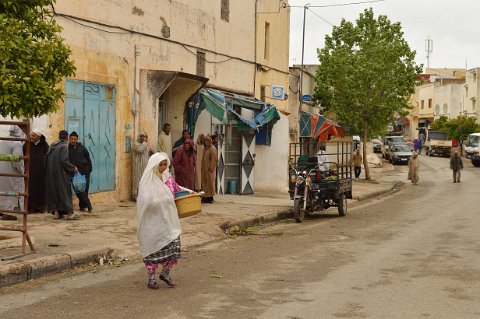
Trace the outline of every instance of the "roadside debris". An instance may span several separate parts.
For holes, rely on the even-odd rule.
[[[259,232],[266,226],[263,224],[259,224],[261,225],[257,225],[249,227],[245,227],[233,226],[229,228],[224,230],[224,232],[227,236],[231,238],[235,238],[237,236],[248,236],[252,235],[263,236],[279,236],[283,235],[283,232]]]
[[[98,258],[98,264],[101,266],[105,265],[109,265],[118,266],[124,263],[130,259],[126,258],[125,258],[117,256],[107,255],[109,256],[103,255]]]

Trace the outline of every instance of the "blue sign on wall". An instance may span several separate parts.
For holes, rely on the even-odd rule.
[[[311,100],[313,99],[312,95],[304,95],[301,97],[302,101],[307,102],[313,101]]]
[[[283,100],[285,95],[285,89],[283,86],[273,85],[272,84],[271,97],[273,99],[279,99]]]

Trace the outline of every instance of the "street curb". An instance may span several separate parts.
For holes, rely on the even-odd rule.
[[[256,225],[276,222],[277,221],[286,219],[292,217],[293,215],[291,208],[287,208],[275,213],[271,213],[264,215],[247,218],[239,221],[233,222],[225,222],[219,226],[223,231],[231,227],[236,226],[243,228],[250,227]]]
[[[7,286],[42,277],[46,275],[72,269],[81,265],[96,261],[101,257],[111,256],[115,249],[107,247],[106,248],[93,250],[81,250],[68,253],[61,253],[37,258],[12,264],[0,265],[0,287]],[[262,224],[272,223],[288,219],[293,217],[293,213],[291,208],[283,208],[276,212],[247,218],[234,222],[228,221],[218,226],[223,230],[236,226],[244,228]],[[354,200],[361,201],[397,191],[404,183],[398,181],[388,188],[353,198]],[[200,246],[208,244],[207,242]]]
[[[46,275],[55,273],[74,268],[80,265],[95,261],[102,256],[107,256],[113,254],[113,249],[109,248],[103,248],[105,249],[89,250],[82,250],[69,253],[56,254],[37,258],[17,263],[8,264],[0,266],[0,287],[3,287],[42,277]]]
[[[379,191],[368,193],[364,195],[355,197],[352,199],[359,201],[361,201],[373,198],[382,195],[390,193],[397,191],[400,187],[404,185],[404,183],[399,181],[395,181],[392,186],[387,189],[384,189]]]
[[[293,213],[291,208],[288,208],[276,213],[272,213],[261,216],[257,216],[249,218],[244,219],[236,222],[230,222],[228,221],[218,226],[223,230],[236,226],[242,228],[250,227],[261,224],[271,223],[287,219],[293,217]],[[405,184],[399,181],[395,181],[389,188],[374,192],[368,193],[364,195],[352,198],[354,200],[361,201],[373,198],[382,195],[388,194],[396,191]]]

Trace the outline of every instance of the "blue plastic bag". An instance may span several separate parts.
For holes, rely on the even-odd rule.
[[[78,172],[74,175],[72,182],[73,188],[75,193],[81,193],[85,191],[86,187],[86,177]]]

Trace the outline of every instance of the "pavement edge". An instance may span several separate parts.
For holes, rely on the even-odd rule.
[[[104,249],[88,250],[82,250],[69,253],[63,253],[40,257],[25,261],[3,265],[0,266],[0,287],[3,287],[42,277],[46,275],[56,273],[77,267],[84,264],[98,260],[100,257],[112,255],[114,250],[111,248],[102,248]]]
[[[293,217],[293,213],[291,208],[289,208],[276,213],[272,213],[264,215],[243,219],[239,221],[233,222],[226,222],[219,226],[223,230],[236,226],[243,228],[249,227],[261,224],[271,223],[287,219]],[[373,192],[368,193],[360,196],[354,197],[353,200],[362,201],[383,195],[395,192],[399,190],[405,183],[400,181],[395,181],[390,187]]]

